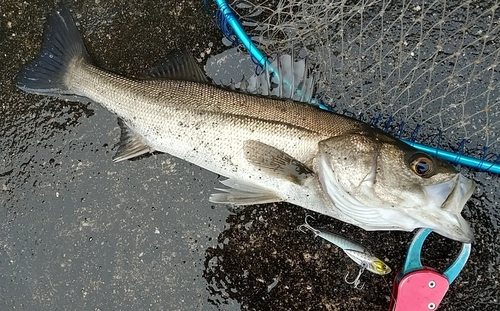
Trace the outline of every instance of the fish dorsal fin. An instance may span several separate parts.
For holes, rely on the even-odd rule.
[[[272,192],[266,189],[239,179],[231,178],[220,182],[229,188],[225,189],[217,188],[215,189],[223,192],[219,193],[215,193],[210,196],[209,201],[215,203],[222,203],[240,205],[248,205],[278,202],[282,201],[282,199]]]
[[[314,175],[314,172],[307,166],[286,153],[276,148],[260,142],[252,140],[246,140],[243,147],[245,153],[245,157],[249,163],[270,174],[276,177],[285,179],[302,186],[307,178]]]
[[[168,55],[165,60],[141,77],[147,79],[162,79],[179,80],[196,82],[209,83],[209,81],[204,73],[198,65],[197,62],[191,54],[187,52],[173,52]]]
[[[147,145],[144,139],[139,135],[134,132],[127,126],[123,120],[119,118],[118,120],[118,124],[121,130],[120,140],[118,149],[113,159],[114,162],[118,162],[136,157],[146,153],[151,153],[155,151],[154,149]]]

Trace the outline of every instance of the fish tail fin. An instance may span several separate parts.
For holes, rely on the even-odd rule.
[[[65,81],[71,65],[77,59],[90,62],[90,57],[84,45],[83,40],[69,11],[61,2],[57,8],[53,11],[49,17],[49,21],[44,33],[44,38],[41,49],[38,55],[18,74],[16,84],[19,88],[27,92],[36,94],[62,96],[73,94]]]

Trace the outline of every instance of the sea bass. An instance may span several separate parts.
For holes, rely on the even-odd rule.
[[[464,242],[470,242],[474,239],[471,229],[460,213],[474,190],[474,183],[460,174],[450,165],[417,150],[382,132],[354,119],[322,110],[306,104],[273,98],[258,97],[219,88],[210,84],[192,56],[173,58],[166,64],[157,68],[144,78],[127,78],[99,68],[92,61],[68,9],[61,3],[50,15],[40,53],[17,77],[17,86],[27,92],[75,100],[97,102],[118,116],[122,134],[115,161],[126,160],[149,152],[160,151],[190,162],[228,178],[221,183],[227,187],[209,197],[212,202],[240,205],[257,204],[285,201],[369,230],[401,230],[410,231],[422,227],[431,228],[445,237]]]

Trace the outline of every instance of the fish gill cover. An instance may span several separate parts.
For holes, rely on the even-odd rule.
[[[500,161],[500,110],[499,106],[500,98],[500,43],[498,37],[500,25],[499,1],[430,1],[252,1],[236,0],[228,2],[253,42],[267,55],[291,54],[295,61],[306,56],[310,75],[314,76],[317,99],[335,111],[356,117],[402,138],[438,148],[494,162]],[[219,18],[219,23],[228,38],[238,44],[238,39],[232,35],[223,18]]]

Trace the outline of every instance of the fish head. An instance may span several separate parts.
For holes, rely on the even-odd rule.
[[[317,160],[317,167],[322,187],[339,210],[352,219],[353,223],[367,230],[398,230],[411,231],[417,228],[430,228],[442,235],[451,239],[467,243],[473,241],[473,234],[468,224],[460,214],[466,202],[474,192],[474,183],[460,174],[450,164],[418,150],[382,132],[370,128],[365,130],[334,137],[320,142]]]

